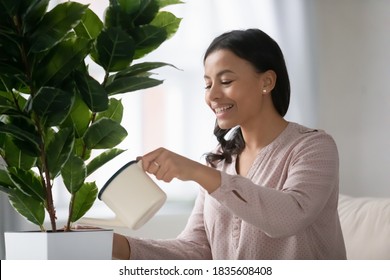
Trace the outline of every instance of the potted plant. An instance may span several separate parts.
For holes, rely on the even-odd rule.
[[[61,3],[49,9],[49,0],[0,0],[0,154],[7,165],[0,170],[0,190],[7,194],[12,205],[22,216],[39,227],[40,231],[54,233],[71,231],[73,223],[82,217],[92,206],[97,196],[98,189],[95,182],[89,182],[88,177],[103,165],[123,152],[118,146],[127,135],[127,130],[121,126],[123,107],[118,95],[159,85],[163,82],[151,77],[151,70],[171,64],[160,62],[134,62],[157,48],[177,31],[181,20],[174,15],[161,9],[169,5],[182,3],[178,0],[110,0],[102,20],[86,5],[73,1]],[[69,211],[66,225],[57,225],[56,208],[53,199],[53,188],[59,187],[54,183],[56,178],[60,178],[70,194]],[[88,57],[101,68],[101,80],[95,77],[86,61]],[[50,229],[45,228],[45,212],[49,215]]]

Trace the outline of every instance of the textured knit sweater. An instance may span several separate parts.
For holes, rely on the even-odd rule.
[[[238,175],[236,171],[236,156],[230,164],[223,161],[218,164],[217,169],[221,171],[221,186],[211,194],[201,189],[195,203],[194,208],[185,229],[176,239],[166,240],[153,240],[128,237],[131,248],[131,259],[346,259],[346,253],[337,209],[339,188],[339,164],[337,147],[331,136],[322,131],[310,129],[295,123],[289,123],[285,130],[271,143],[260,151],[246,177]]]

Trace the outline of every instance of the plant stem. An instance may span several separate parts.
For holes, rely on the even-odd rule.
[[[51,223],[52,231],[55,232],[57,231],[56,224],[56,213],[53,201],[52,190],[52,185],[50,179],[50,175],[46,172],[45,171],[46,177],[46,181],[47,199],[47,211],[48,211]]]
[[[50,175],[50,173],[48,169],[47,156],[46,158],[44,150],[45,151],[44,147],[41,147],[42,153],[41,157],[43,168],[44,178],[46,193],[47,211],[49,215],[51,224],[52,231],[55,232],[57,231],[56,224],[56,213],[53,200],[52,191],[52,185]]]
[[[102,83],[102,86],[105,87],[107,83],[109,76],[110,73],[107,71],[105,71],[105,74],[104,79]]]
[[[53,200],[52,189],[52,181],[50,176],[50,172],[48,164],[47,157],[45,150],[45,141],[44,132],[42,129],[39,118],[36,115],[35,121],[37,129],[41,139],[40,147],[41,155],[40,155],[42,166],[42,170],[40,170],[41,177],[45,187],[46,195],[46,209],[49,215],[51,224],[52,231],[55,232],[57,231],[56,222],[56,213]]]
[[[73,213],[73,208],[76,195],[77,194],[73,194],[71,195],[71,199],[70,201],[68,215],[67,224],[65,228],[65,231],[70,231],[71,229],[71,220]]]

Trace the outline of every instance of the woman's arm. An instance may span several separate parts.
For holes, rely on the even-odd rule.
[[[203,219],[204,191],[200,191],[195,203],[194,207],[187,224],[184,230],[176,239],[160,240],[133,238],[133,237],[114,234],[113,247],[113,259],[141,259],[150,260],[155,259],[160,260],[169,259],[167,260],[180,259],[211,259],[212,257],[209,242],[205,231]]]
[[[197,183],[209,193],[214,192],[221,184],[221,173],[217,170],[172,152],[163,148],[160,148],[147,154],[142,157],[143,169],[149,173],[154,174],[158,180],[162,180],[166,182],[170,182],[174,178],[184,181],[193,181]]]

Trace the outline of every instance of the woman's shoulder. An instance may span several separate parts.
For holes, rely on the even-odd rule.
[[[324,147],[328,147],[332,149],[336,149],[337,151],[337,146],[335,141],[333,137],[323,129],[315,128],[311,128],[297,123],[291,122],[288,127],[289,131],[286,136],[285,139],[290,142],[296,146],[304,148],[312,147],[317,147],[323,149]]]
[[[298,137],[305,138],[316,137],[320,137],[326,139],[332,139],[333,141],[333,137],[328,133],[324,130],[319,128],[314,128],[308,127],[298,123],[292,122],[290,122],[288,127],[290,131],[290,133],[294,134]]]

